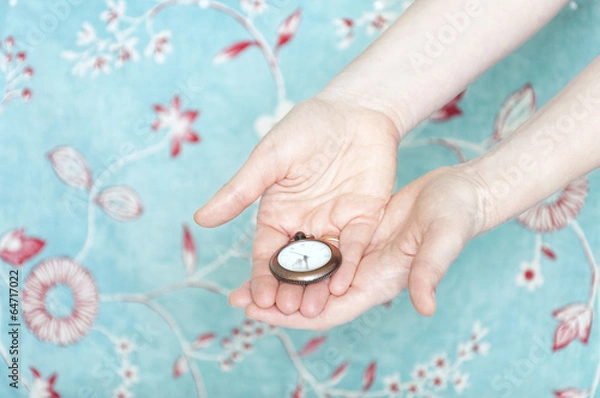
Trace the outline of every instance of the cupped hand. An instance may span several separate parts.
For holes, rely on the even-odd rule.
[[[251,280],[230,295],[230,302],[239,307],[246,294],[257,308],[276,308],[282,314],[300,313],[307,318],[318,316],[331,294],[340,295],[345,293],[353,280],[357,265],[370,242],[392,193],[395,178],[397,149],[400,135],[393,123],[382,113],[330,97],[314,97],[299,104],[260,141],[246,162],[233,178],[216,193],[214,197],[195,214],[195,221],[203,227],[216,227],[234,218],[262,195],[258,209],[257,228],[253,247]],[[340,248],[343,253],[343,262],[337,272],[329,279],[306,287],[280,282],[270,273],[269,258],[298,231],[317,236],[336,235],[340,237]]]
[[[330,296],[321,314],[312,318],[306,317],[301,311],[290,314],[283,313],[276,307],[264,308],[253,303],[249,286],[245,284],[237,294],[236,305],[246,308],[246,314],[250,317],[276,325],[295,328],[322,330],[351,321],[373,306],[394,299],[407,285],[414,308],[423,315],[432,315],[436,308],[435,290],[448,268],[471,238],[481,233],[485,221],[484,190],[478,179],[464,165],[438,169],[421,177],[394,194],[357,270],[355,277],[347,293],[341,296]]]

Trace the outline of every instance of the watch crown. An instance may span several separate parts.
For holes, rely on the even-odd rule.
[[[294,235],[293,240],[296,241],[306,239],[307,237],[303,232],[299,231]]]

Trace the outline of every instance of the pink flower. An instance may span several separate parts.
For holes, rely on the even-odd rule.
[[[16,55],[17,61],[21,63],[23,63],[26,59],[26,53],[24,52],[18,52]]]
[[[100,18],[103,22],[104,20],[107,24],[107,28],[109,31],[113,31],[117,29],[119,20],[125,15],[126,5],[123,0],[117,0],[116,2],[112,0],[107,0],[108,10],[101,13]]]
[[[250,16],[258,15],[264,13],[267,9],[267,3],[263,0],[241,0],[240,3],[241,8]]]
[[[30,388],[29,398],[60,398],[60,394],[54,390],[54,385],[58,376],[55,374],[50,375],[47,380],[43,379],[41,374],[36,368],[32,367],[30,369],[34,377],[33,382]]]
[[[569,222],[575,219],[582,209],[585,203],[588,192],[588,178],[584,176],[568,184],[563,190],[547,200],[533,207],[517,217],[518,222],[527,228],[539,232],[549,232],[561,229],[567,226]]]
[[[25,262],[40,252],[45,245],[44,241],[40,239],[26,236],[23,228],[9,231],[0,237],[0,258],[4,261],[14,266],[21,266]]]
[[[200,113],[196,110],[191,110],[181,111],[180,99],[176,95],[169,106],[165,107],[161,105],[155,105],[154,109],[158,117],[152,126],[153,130],[168,128],[172,141],[171,152],[171,156],[175,157],[180,153],[182,141],[193,143],[200,142],[198,134],[192,130],[192,125]]]
[[[93,325],[98,309],[98,291],[94,280],[87,270],[69,258],[50,258],[35,266],[25,280],[22,296],[22,308],[24,321],[33,334],[40,340],[61,345],[71,344],[81,339]],[[46,297],[50,289],[60,284],[70,289],[74,299],[74,305],[70,315],[63,317],[57,317],[49,313],[46,306]]]
[[[157,34],[151,39],[144,52],[145,56],[154,56],[155,61],[160,64],[164,63],[166,55],[172,51],[172,47],[170,43],[171,32],[164,30]]]
[[[542,286],[544,282],[540,266],[536,264],[525,262],[521,262],[521,269],[516,279],[516,284],[519,286],[523,286],[527,288],[531,293],[538,287]]]

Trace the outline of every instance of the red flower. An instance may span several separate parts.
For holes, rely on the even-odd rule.
[[[23,263],[37,254],[42,250],[45,244],[43,240],[37,238],[27,237],[24,234],[24,229],[21,228],[7,232],[0,237],[0,257],[4,261],[14,266],[21,266]]]
[[[33,383],[30,390],[30,397],[58,398],[60,398],[60,394],[54,390],[54,385],[57,378],[57,374],[53,374],[46,380],[43,379],[41,374],[36,368],[32,367],[30,369],[34,377]]]
[[[466,91],[463,91],[454,98],[449,102],[437,111],[432,114],[429,118],[430,121],[435,122],[439,122],[446,121],[463,114],[462,110],[458,106],[458,104],[463,97]]]
[[[162,128],[169,128],[169,134],[172,139],[171,152],[171,156],[175,157],[180,153],[182,141],[186,141],[191,143],[195,143],[200,141],[198,134],[192,130],[192,125],[200,113],[195,110],[191,110],[181,111],[180,99],[176,95],[169,106],[165,107],[161,105],[155,105],[154,109],[158,117],[152,125],[152,129],[156,131]]]
[[[24,88],[21,93],[21,95],[25,101],[30,101],[32,98],[32,91],[28,88]]]

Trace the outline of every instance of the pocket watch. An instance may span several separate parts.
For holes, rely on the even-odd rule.
[[[336,271],[342,261],[342,257],[338,248],[329,241],[339,241],[339,237],[327,236],[317,239],[312,235],[307,235],[302,232],[297,232],[289,242],[278,250],[271,258],[270,263],[270,269],[274,276],[281,281],[296,284],[300,284],[305,285],[317,282],[329,276]]]

